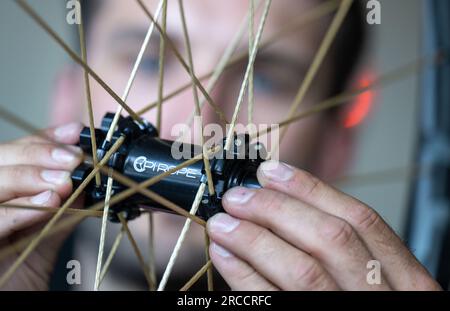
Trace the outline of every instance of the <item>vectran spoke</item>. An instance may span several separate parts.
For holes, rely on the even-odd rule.
[[[252,64],[249,75],[248,90],[248,124],[253,124],[254,100],[254,64]],[[255,0],[250,0],[250,6],[249,11],[250,9],[249,28],[249,56],[253,48],[254,38],[254,27],[255,7],[254,9],[255,4]]]
[[[185,43],[187,51],[190,71],[190,75],[192,80],[192,84],[193,92],[195,107],[194,112],[195,116],[199,118],[200,136],[200,145],[202,146],[203,154],[204,166],[206,173],[208,183],[209,195],[215,195],[214,185],[211,172],[210,167],[209,159],[206,153],[204,145],[203,128],[203,123],[202,119],[200,102],[196,84],[195,83],[195,72],[190,40],[186,21],[183,0],[178,0],[179,5],[180,17],[182,25]],[[196,129],[194,129],[194,135],[198,134],[197,133]]]
[[[290,118],[294,116],[299,106],[303,101],[313,81],[319,70],[321,65],[331,46],[353,3],[353,0],[342,0],[339,8],[325,36],[303,81],[300,86],[300,87],[290,108],[287,118]],[[282,131],[280,137],[280,145],[288,129],[287,125]],[[277,149],[279,146],[275,146]]]
[[[154,245],[155,240],[154,219],[154,215],[153,211],[149,211],[148,214],[149,226],[148,247],[148,269],[151,281],[151,286],[150,290],[155,292],[156,288],[157,281],[156,270],[156,261]]]
[[[100,274],[100,279],[99,284],[101,284],[108,271],[112,261],[115,255],[116,254],[122,240],[125,231],[123,227],[122,227],[115,239],[113,243],[113,245],[109,254],[107,258]]]
[[[102,221],[101,226],[101,230],[99,246],[97,261],[96,272],[95,276],[94,291],[98,291],[100,283],[101,268],[102,264],[106,234],[106,230],[108,218],[110,204],[109,203],[111,197],[113,180],[110,176],[108,179],[107,188],[105,199],[105,208],[104,206]]]
[[[267,17],[270,7],[272,0],[266,0],[263,15],[260,22],[255,40],[251,53],[245,73],[237,101],[229,129],[228,131],[224,149],[229,151],[234,135],[234,130],[241,106],[244,99],[245,91],[247,87],[251,70],[255,61],[258,48],[262,35]]]
[[[161,37],[165,40],[166,44],[173,52],[175,56],[179,61],[184,69],[190,74],[190,68],[183,58],[173,42],[163,30],[154,18],[153,16],[142,1],[143,0],[136,0],[144,12],[154,23],[160,33]],[[193,79],[198,88],[219,117],[221,121],[225,124],[227,123],[225,116],[222,110],[212,99],[201,83],[196,76],[193,76]]]
[[[97,74],[79,57],[49,25],[27,4],[25,0],[16,0],[19,6],[40,26],[63,48],[72,59],[86,70],[92,78],[93,78],[125,109],[136,121],[141,122],[141,117],[134,112]]]
[[[207,285],[208,291],[213,291],[214,289],[213,271],[213,267],[214,266],[210,265],[207,270]],[[211,260],[209,254],[210,238],[207,232],[206,228],[204,229],[205,243],[205,254],[206,262],[208,262]]]
[[[151,22],[137,57],[134,64],[132,71],[130,75],[126,86],[121,98],[123,101],[127,101],[130,92],[136,77],[139,68],[143,58],[146,50],[149,45],[151,37],[153,33],[155,24]],[[120,104],[117,109],[112,122],[108,131],[106,138],[107,141],[110,141],[112,137],[118,122],[123,109],[123,108]],[[160,0],[158,7],[155,14],[157,20],[161,12],[162,7],[166,0]]]
[[[36,206],[26,205],[3,204],[0,204],[0,209],[2,208],[17,209],[21,209],[37,211],[46,213],[50,213],[54,214],[57,213],[60,208]],[[102,213],[100,212],[84,210],[80,209],[68,208],[65,213],[68,214],[76,214],[85,217],[102,217]]]
[[[151,278],[149,275],[148,270],[141,252],[140,251],[136,242],[128,226],[127,222],[122,214],[118,214],[118,217],[126,233],[138,260],[144,273],[144,275],[148,283],[150,289],[151,288],[155,286],[152,282]]]
[[[164,80],[164,74],[166,47],[166,42],[165,38],[161,37],[160,41],[159,54],[159,72],[158,91],[157,112],[156,127],[159,133],[161,133],[162,105],[163,100]],[[163,0],[163,9],[162,24],[162,28],[163,32],[166,32],[167,22],[167,0]]]
[[[247,14],[236,33],[225,50],[214,70],[207,75],[203,75],[198,79],[202,80],[207,77],[210,77],[207,86],[206,90],[210,93],[214,88],[225,70],[230,66],[235,64],[237,62],[230,62],[231,58],[237,49],[244,35],[246,27],[248,23],[250,16]],[[192,113],[188,119],[185,123],[189,126],[192,124],[195,113]],[[204,97],[200,103],[200,109],[202,109],[205,102]],[[258,5],[262,4],[258,0]]]
[[[164,290],[169,278],[176,260],[178,258],[179,252],[186,238],[189,229],[192,222],[191,219],[186,219],[185,223],[171,255],[167,266],[165,270],[162,278],[160,282],[157,290],[162,291]],[[197,211],[201,201],[204,192],[206,187],[206,185],[202,183],[199,188],[196,195],[189,214],[195,215]]]
[[[212,265],[212,263],[210,259],[191,279],[179,290],[182,291],[186,291],[190,289],[208,270]]]
[[[93,163],[95,167],[98,163],[97,154],[97,145],[95,131],[95,127],[93,111],[91,92],[90,84],[89,79],[89,75],[88,71],[84,68],[84,79],[86,96],[89,124],[91,139],[92,153]],[[80,22],[78,26],[79,38],[80,46],[82,57],[82,61],[87,64],[87,59],[86,42],[83,23],[83,19],[84,18],[80,17]],[[101,182],[100,174],[98,172],[95,176],[95,181],[97,186],[100,186]],[[82,14],[82,7],[80,10],[80,14]]]

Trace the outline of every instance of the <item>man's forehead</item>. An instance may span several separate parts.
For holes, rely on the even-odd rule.
[[[184,1],[185,13],[190,27],[194,29],[202,29],[207,37],[208,33],[224,36],[229,33],[234,33],[242,22],[248,11],[250,1],[236,0],[219,1],[207,0],[200,0],[196,1]],[[109,0],[104,2],[101,10],[102,14],[96,16],[96,18],[101,18],[103,23],[107,19],[109,24],[117,26],[113,28],[125,26],[135,28],[148,26],[149,20],[135,1],[130,2],[121,0]],[[273,26],[279,26],[287,23],[323,1],[317,0],[282,0],[272,2],[268,18],[266,31],[270,32]],[[178,5],[178,1],[168,1],[168,27],[173,28],[172,31],[182,28]],[[144,2],[151,11],[154,13],[160,0],[148,0]],[[260,13],[261,15],[264,0],[256,0],[257,8],[259,12],[257,12],[255,24],[259,21]]]

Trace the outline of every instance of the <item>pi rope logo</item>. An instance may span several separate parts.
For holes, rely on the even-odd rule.
[[[147,158],[145,156],[141,156],[137,158],[136,159],[133,164],[133,166],[136,172],[141,173],[145,172],[145,170],[149,167],[148,164]]]

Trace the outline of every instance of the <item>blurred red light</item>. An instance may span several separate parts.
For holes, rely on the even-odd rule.
[[[361,94],[357,96],[353,102],[350,110],[346,116],[344,120],[344,128],[352,128],[359,125],[366,119],[370,112],[372,106],[374,102],[375,92],[374,90],[369,89]],[[358,88],[364,88],[369,86],[373,81],[373,77],[374,75],[370,73],[366,73],[360,78],[357,84]]]

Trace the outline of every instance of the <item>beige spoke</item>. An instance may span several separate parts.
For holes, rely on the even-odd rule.
[[[149,276],[147,266],[142,255],[134,238],[128,226],[127,222],[123,216],[123,215],[119,213],[118,215],[117,215],[126,233],[134,251],[137,257],[142,269],[143,269],[144,275],[148,283],[150,289],[151,288],[155,286],[152,283],[151,277]]]
[[[249,75],[255,61],[258,48],[267,17],[270,7],[272,0],[266,0],[264,8],[263,15],[260,22],[255,40],[253,44],[252,50],[249,59],[242,84],[237,101],[231,122],[228,131],[224,149],[227,151],[230,150],[231,145],[233,141],[235,124],[236,124],[240,109],[242,104],[249,79]]]
[[[171,255],[168,263],[158,287],[157,291],[162,291],[164,290],[179,254],[181,248],[185,240],[192,221],[191,219],[186,219],[185,223]],[[205,191],[206,185],[202,183],[199,188],[196,195],[190,211],[190,215],[195,215],[198,209],[201,202],[204,191]]]
[[[112,261],[115,255],[116,254],[124,235],[125,231],[124,227],[122,226],[114,241],[110,252],[107,258],[100,274],[100,279],[99,284],[101,284],[108,271]]]
[[[248,124],[252,124],[253,123],[254,101],[254,66],[253,63],[250,69],[248,87]],[[252,47],[253,49],[254,33],[254,21],[255,13],[254,8],[255,2],[254,0],[250,0],[250,6],[249,11],[250,9],[249,28],[249,55],[251,55]]]
[[[130,92],[136,77],[139,68],[146,50],[148,48],[152,34],[153,34],[155,23],[151,22],[137,57],[134,64],[133,68],[122,96],[121,98],[123,101],[127,101]],[[106,137],[106,141],[110,141],[112,137],[118,122],[123,109],[123,108],[120,104],[117,109],[112,122],[109,129]],[[162,10],[163,5],[167,0],[160,0],[155,15],[157,20]]]
[[[89,124],[91,139],[92,153],[92,157],[94,166],[96,166],[98,162],[97,153],[97,145],[95,131],[95,126],[92,101],[90,84],[89,79],[89,75],[88,71],[84,69],[84,80],[86,96],[88,116],[89,120]],[[82,16],[80,16],[80,22],[78,26],[79,38],[81,53],[83,62],[87,64],[88,63],[87,59],[86,42]],[[99,172],[95,176],[95,181],[97,186],[100,186],[101,182],[101,178]],[[80,10],[80,14],[82,14],[82,7]]]
[[[19,6],[40,26],[63,48],[72,59],[86,70],[92,78],[93,78],[103,87],[105,91],[109,93],[114,99],[119,104],[138,122],[142,122],[141,117],[134,112],[104,81],[99,75],[92,70],[68,45],[34,10],[34,9],[27,4],[25,0],[16,0]]]
[[[149,223],[148,256],[148,266],[149,274],[151,279],[151,283],[152,287],[150,288],[151,292],[156,290],[157,279],[156,272],[156,260],[154,246],[155,236],[153,211],[149,211],[148,214],[149,219]]]
[[[104,206],[102,221],[101,226],[101,230],[99,246],[97,261],[96,272],[95,276],[94,291],[98,291],[99,290],[101,270],[102,263],[103,257],[105,240],[106,236],[106,230],[108,218],[110,204],[109,203],[111,197],[113,180],[110,176],[108,179],[105,200],[105,208]]]
[[[204,146],[203,127],[203,123],[202,119],[200,103],[196,85],[194,80],[195,74],[194,64],[192,54],[191,46],[185,15],[183,0],[178,0],[179,5],[180,17],[182,24],[184,39],[187,51],[190,71],[190,75],[192,80],[192,84],[194,100],[195,105],[194,114],[199,118],[200,124],[199,123],[200,129],[200,144],[202,147],[203,153],[204,167],[206,172],[207,178],[208,183],[209,195],[214,195],[215,193],[210,167],[209,159],[206,155]],[[194,129],[194,135],[198,134],[197,133],[196,129]]]
[[[47,213],[51,213],[53,214],[57,213],[60,208],[38,206],[24,205],[4,204],[0,204],[0,208],[21,209],[40,211]],[[68,208],[65,213],[68,214],[77,214],[84,217],[102,217],[102,212],[84,210],[80,209]]]
[[[168,36],[166,32],[164,32],[160,25],[156,21],[151,13],[142,1],[143,0],[136,0],[146,15],[153,21],[161,36],[165,40],[166,44],[173,52],[175,56],[179,61],[184,69],[190,74],[190,68],[183,58],[173,42]],[[198,88],[211,106],[217,114],[222,122],[226,124],[227,122],[224,114],[222,110],[212,99],[201,83],[196,76],[193,76],[193,79]]]
[[[208,291],[213,291],[214,289],[213,267],[213,266],[211,264],[207,270],[207,287]],[[210,261],[209,250],[210,242],[211,242],[208,234],[206,229],[204,229],[205,243],[205,254],[206,262],[208,262]]]
[[[214,88],[217,83],[225,70],[230,66],[234,64],[230,62],[231,58],[236,51],[244,35],[246,27],[248,23],[249,16],[247,14],[236,33],[225,50],[214,70],[207,75],[204,75],[199,78],[201,80],[210,76],[206,89],[209,94]],[[195,113],[194,111],[189,117],[185,123],[190,126],[192,124]],[[200,103],[200,110],[202,109],[205,103],[205,99],[203,98]],[[262,2],[258,1],[259,6]]]
[[[208,270],[212,265],[212,263],[210,259],[191,279],[179,290],[182,291],[186,291],[190,289]]]
[[[303,101],[316,75],[336,36],[354,0],[342,0],[339,8],[323,40],[317,52],[311,65],[306,74],[305,78],[301,84],[289,111],[287,118],[293,117],[297,111],[299,106]],[[278,149],[288,129],[287,125],[282,131],[280,135],[280,141],[278,145],[273,147]],[[272,154],[274,150],[270,153]]]
[[[164,69],[166,49],[166,42],[165,38],[161,37],[160,41],[159,56],[159,74],[158,91],[157,112],[156,127],[159,133],[161,133],[162,105],[164,85]],[[162,27],[163,32],[166,32],[167,24],[167,0],[163,0],[163,6]],[[151,24],[154,25],[154,23]]]

